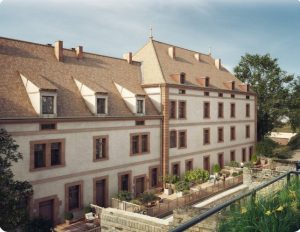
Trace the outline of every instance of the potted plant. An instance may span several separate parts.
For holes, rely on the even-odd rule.
[[[146,192],[142,193],[139,197],[139,201],[143,204],[148,206],[152,206],[158,198],[153,192]]]
[[[177,181],[179,182],[175,183],[175,188],[177,196],[177,197],[181,197],[183,196],[183,192],[186,190],[189,190],[189,182],[188,182],[181,180],[182,181]]]
[[[68,226],[69,225],[72,223],[72,218],[73,220],[74,216],[72,212],[65,212],[64,219],[65,217],[65,222]]]
[[[175,175],[167,175],[163,177],[163,182],[165,183],[164,194],[169,195],[173,193],[173,191],[175,188],[174,184],[179,181],[179,177]]]

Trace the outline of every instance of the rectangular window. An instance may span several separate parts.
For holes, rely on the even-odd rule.
[[[159,183],[158,177],[159,173],[158,172],[158,168],[156,167],[152,167],[154,168],[150,168],[150,174],[149,172],[150,180],[150,188],[153,188],[158,187]]]
[[[172,166],[172,175],[176,176],[180,176],[180,163],[173,163]]]
[[[40,124],[40,130],[55,130],[56,128],[56,123],[44,123]]]
[[[83,181],[78,181],[76,182],[70,183],[65,185],[65,194],[66,192],[65,199],[65,207],[66,211],[70,211],[77,210],[82,208],[83,196]]]
[[[61,163],[61,143],[59,142],[55,142],[57,143],[51,143],[51,166],[60,165]]]
[[[203,144],[205,145],[210,144],[210,129],[206,128],[204,129],[203,130],[203,139],[204,137]]]
[[[235,103],[231,103],[230,106],[230,116],[231,118],[235,118]]]
[[[246,106],[246,117],[250,117],[250,104],[247,103]]]
[[[224,116],[224,106],[222,102],[219,102],[218,105],[218,118],[223,118]]]
[[[185,84],[186,79],[185,78],[185,73],[181,73],[180,76],[180,82],[181,84]]]
[[[208,87],[210,85],[209,80],[209,78],[205,78],[205,87]]]
[[[178,135],[179,139],[178,138],[179,142],[179,148],[186,148],[187,146],[186,135],[186,131],[178,131]]]
[[[176,119],[176,101],[172,101],[174,100],[170,101],[170,105],[169,108],[170,106],[169,114],[169,118],[172,119]]]
[[[46,144],[35,144],[34,147],[34,168],[39,168],[46,167]]]
[[[97,98],[97,114],[105,114],[106,112],[106,99],[104,98]]]
[[[185,163],[185,170],[186,172],[189,171],[193,170],[193,160],[186,160]]]
[[[233,94],[231,94],[231,98],[235,98],[235,95]]]
[[[174,148],[177,147],[177,132],[173,130],[174,131],[170,131],[170,148]]]
[[[248,95],[246,95],[246,99],[250,99],[250,96]]]
[[[142,154],[143,153],[145,153],[149,151],[148,144],[148,134],[143,134],[145,135],[141,135],[141,144],[142,142],[141,147]]]
[[[223,153],[219,153],[218,156],[218,164],[222,170],[224,167],[224,154]]]
[[[246,162],[246,148],[242,148],[242,162]]]
[[[31,141],[30,144],[30,171],[45,169],[52,167],[57,167],[61,166],[65,164],[65,153],[64,148],[65,140],[63,139],[52,139],[54,140],[36,141]]]
[[[204,96],[209,96],[209,92],[204,92]]]
[[[206,170],[210,172],[210,157],[209,156],[205,156],[204,158],[203,156],[203,166],[204,170]]]
[[[131,137],[132,138],[131,142],[132,146],[132,154],[137,154],[141,153],[139,151],[139,135],[136,135]]]
[[[95,136],[94,139],[94,161],[106,159],[108,159],[108,136]]]
[[[233,150],[234,151],[230,151],[230,161],[235,161],[235,151]]]
[[[145,125],[145,121],[143,120],[136,120],[135,123],[136,126],[140,126]]]
[[[245,133],[246,138],[250,138],[250,125],[246,125],[245,130],[246,128],[246,135]]]
[[[208,102],[204,102],[204,111],[203,109],[204,113],[204,118],[210,118],[210,103]]]
[[[131,155],[141,155],[141,154],[150,152],[150,143],[149,138],[150,140],[150,134],[148,133],[144,133],[142,134],[132,134],[130,135],[131,151]]]
[[[224,131],[223,127],[219,127],[218,130],[218,141],[219,143],[224,142]]]
[[[185,94],[187,92],[185,90],[181,89],[179,89],[179,94]]]
[[[179,107],[178,111],[179,109],[178,115],[179,119],[185,119],[186,117],[186,102],[184,101],[179,101]]]
[[[42,114],[54,114],[54,96],[42,96]]]
[[[144,112],[144,100],[137,100],[137,113],[139,114],[143,114]]]
[[[78,209],[80,205],[80,200],[79,202],[80,194],[80,186],[78,185],[73,186],[69,187],[69,208],[68,210],[70,211],[76,209]]]
[[[253,146],[249,147],[249,161],[251,161],[253,153],[253,147],[251,147]]]
[[[223,93],[218,93],[218,95],[219,97],[223,97]]]
[[[126,175],[122,175],[121,178],[121,191],[129,191],[129,174],[124,174]]]
[[[230,128],[230,140],[232,141],[236,139],[236,134],[235,127],[233,126],[231,127]]]

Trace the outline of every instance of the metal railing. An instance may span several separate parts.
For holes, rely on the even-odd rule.
[[[236,197],[226,202],[215,207],[210,209],[204,213],[200,215],[198,215],[176,227],[171,229],[170,232],[180,232],[185,230],[201,222],[219,211],[224,209],[232,204],[249,196],[251,196],[254,200],[257,192],[276,182],[285,178],[286,178],[287,182],[287,184],[289,184],[291,175],[293,174],[297,175],[297,178],[299,178],[300,170],[297,171],[290,171],[273,179],[254,188],[248,192],[247,192]]]

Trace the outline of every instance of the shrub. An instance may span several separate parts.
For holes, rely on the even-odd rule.
[[[300,189],[299,182],[297,182],[296,179],[291,179],[291,184],[287,186],[275,194],[270,194],[266,196],[259,198],[254,202],[250,201],[243,207],[232,207],[232,211],[228,213],[219,225],[218,231],[225,231],[232,232],[239,231],[243,232],[262,231],[277,231],[284,232],[295,231],[300,228],[300,210],[296,208],[297,202],[300,202]]]
[[[167,183],[174,184],[180,180],[180,178],[178,176],[174,175],[166,175],[166,176],[162,178],[165,183]]]
[[[127,191],[121,191],[117,193],[115,197],[120,200],[123,201],[128,201],[128,202],[132,200],[132,193],[131,193]]]
[[[73,213],[71,212],[65,212],[64,216],[65,220],[72,220],[74,217]]]
[[[273,154],[273,150],[279,146],[276,142],[269,138],[264,138],[263,140],[257,143],[256,148],[256,153],[258,156],[262,156],[271,157]]]
[[[254,153],[251,158],[251,161],[254,165],[258,160],[258,158],[256,153]]]
[[[297,133],[296,135],[291,138],[288,144],[288,146],[289,146],[291,150],[300,149],[300,133]]]
[[[26,223],[24,230],[26,232],[41,232],[50,231],[52,224],[50,220],[48,220],[41,218],[35,218]]]
[[[213,172],[215,173],[219,173],[221,170],[220,166],[218,164],[214,164],[216,165],[213,165]]]
[[[236,161],[230,161],[228,165],[228,166],[233,167],[239,167],[239,163]]]
[[[232,175],[234,177],[238,176],[239,174],[237,172],[233,172]]]
[[[137,205],[141,205],[142,204],[140,200],[136,198],[130,201],[130,202]]]
[[[201,183],[207,181],[209,179],[209,175],[208,171],[204,170],[200,168],[198,168],[193,170],[192,170],[185,173],[184,178],[185,181],[191,183]]]
[[[177,192],[181,192],[185,190],[189,190],[189,183],[185,181],[177,181],[179,182],[175,183],[175,189]]]
[[[150,192],[145,192],[141,194],[138,199],[139,199],[139,201],[143,204],[145,204],[156,200],[157,199],[158,199],[156,195],[154,193]]]
[[[282,146],[277,148],[275,148],[273,153],[274,157],[281,159],[286,159],[290,158],[292,154],[290,148],[291,147],[286,146]]]

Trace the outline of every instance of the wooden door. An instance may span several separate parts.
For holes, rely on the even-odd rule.
[[[207,157],[204,157],[204,170],[208,170],[206,171],[210,172],[210,160],[209,156],[205,156]]]
[[[218,163],[221,169],[225,168],[224,167],[224,157],[223,153],[220,153],[218,156]]]
[[[43,201],[39,203],[39,217],[40,217],[47,220],[51,221],[52,225],[54,225],[54,201],[53,199],[51,200]]]
[[[108,206],[106,204],[107,201],[106,196],[106,181],[107,180],[104,179],[96,181],[96,204],[99,206],[104,207]]]

